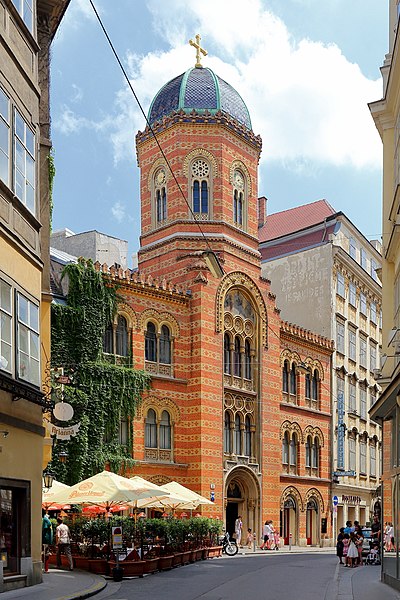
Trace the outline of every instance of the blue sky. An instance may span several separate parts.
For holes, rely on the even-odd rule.
[[[388,46],[387,1],[381,0],[207,0],[95,0],[95,4],[126,68],[133,86],[147,112],[151,100],[165,82],[195,64],[194,52],[187,40],[199,32],[208,55],[203,62],[235,87],[249,107],[254,132],[261,135],[263,140],[258,193],[268,198],[268,212],[275,212],[324,198],[337,210],[342,210],[370,240],[381,236],[381,144],[366,103],[382,97],[380,70]],[[88,0],[72,0],[53,45],[51,90],[52,134],[57,172],[55,181],[53,229],[68,228],[77,233],[93,229],[128,240],[130,252],[137,251],[140,232],[139,199],[139,176],[134,145],[136,132],[145,128],[144,120],[99,27]]]

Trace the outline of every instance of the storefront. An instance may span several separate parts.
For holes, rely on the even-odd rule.
[[[18,574],[21,572],[21,559],[30,556],[30,483],[8,479],[0,478],[0,554],[4,576]]]

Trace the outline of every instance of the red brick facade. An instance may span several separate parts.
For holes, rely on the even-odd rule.
[[[179,189],[148,129],[137,135],[137,151],[141,177],[141,209],[142,231],[138,274],[113,270],[111,277],[118,281],[121,300],[119,313],[125,317],[130,336],[135,367],[153,372],[152,389],[145,397],[133,422],[134,437],[133,456],[137,462],[133,472],[156,482],[175,480],[204,495],[216,499],[213,506],[202,509],[202,513],[223,519],[231,532],[236,515],[242,514],[244,531],[249,527],[259,536],[263,522],[270,517],[288,540],[289,528],[295,544],[319,543],[330,534],[330,365],[332,346],[330,341],[282,321],[269,282],[261,277],[260,256],[258,249],[257,174],[261,140],[248,130],[224,114],[213,116],[175,113],[156,125],[158,137],[179,184]],[[208,190],[208,208],[198,227],[183,196],[191,203],[195,169],[205,174]],[[317,397],[313,405],[305,396],[305,375],[299,373],[298,364],[305,362],[311,374],[318,370]],[[215,277],[207,266],[202,252],[213,249],[226,273],[222,279]],[[286,364],[295,370],[296,394],[282,392],[282,374]],[[290,447],[292,465],[282,463],[285,432],[295,433],[296,452]],[[243,215],[239,223],[233,207],[235,183],[244,194]],[[307,440],[318,440],[318,449],[311,449],[319,466],[306,466],[305,451]],[[158,204],[161,195],[166,193],[166,212],[160,217]],[[321,518],[328,520],[328,535],[321,535]]]

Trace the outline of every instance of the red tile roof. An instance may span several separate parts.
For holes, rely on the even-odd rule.
[[[337,213],[326,200],[322,199],[308,204],[272,214],[267,216],[265,225],[259,229],[259,241],[260,243],[275,239],[295,232],[322,222],[326,218]]]

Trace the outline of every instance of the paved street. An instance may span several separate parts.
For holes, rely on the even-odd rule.
[[[167,600],[241,600],[248,598],[274,600],[285,600],[291,598],[310,600],[378,600],[399,600],[400,594],[379,582],[379,567],[365,567],[354,569],[337,568],[336,556],[324,554],[287,554],[285,555],[257,555],[240,556],[207,561],[141,579],[135,579],[118,584],[109,581],[106,589],[95,597],[99,600],[107,599],[118,600],[149,600],[149,598],[160,598]]]

